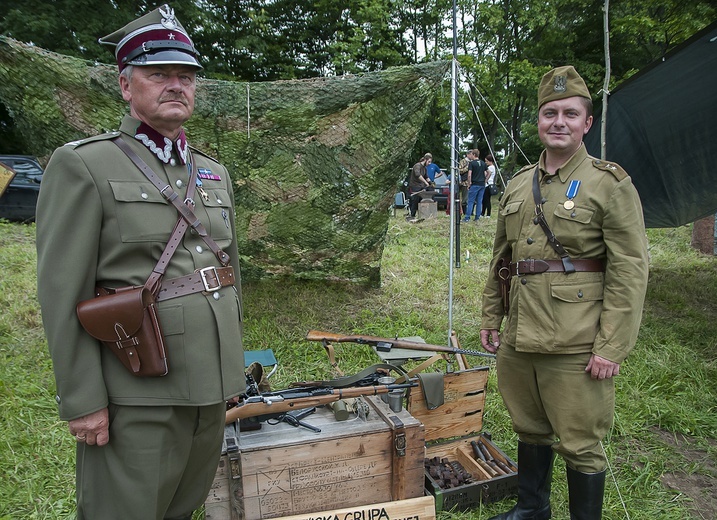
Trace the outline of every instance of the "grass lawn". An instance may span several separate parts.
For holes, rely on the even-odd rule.
[[[604,443],[611,469],[606,487],[604,519],[676,519],[717,518],[717,259],[690,249],[691,225],[674,229],[650,230],[651,273],[643,322],[637,346],[617,377],[617,406],[614,429]],[[303,339],[309,329],[387,336],[421,336],[429,343],[446,344],[448,336],[449,254],[449,217],[441,213],[438,218],[412,224],[399,216],[391,218],[382,263],[382,288],[374,289],[338,283],[272,280],[244,284],[245,344],[248,349],[273,348],[281,367],[272,381],[276,389],[295,381],[333,376],[322,345]],[[52,368],[46,348],[35,290],[34,225],[0,224],[0,416],[0,519],[50,519],[74,517],[74,441],[56,415]],[[479,349],[480,295],[485,281],[495,227],[495,219],[461,226],[461,267],[453,272],[452,326],[464,348]],[[491,372],[483,430],[492,432],[494,441],[515,459],[516,439]],[[378,361],[369,347],[341,344],[336,346],[339,368],[350,374]],[[568,519],[564,465],[558,460],[553,483],[553,518]],[[440,519],[484,519],[512,506],[512,500],[464,513],[441,513]],[[473,358],[476,364],[484,363],[486,358]]]

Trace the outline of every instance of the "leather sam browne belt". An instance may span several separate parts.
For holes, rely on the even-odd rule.
[[[194,274],[183,276],[162,281],[156,301],[160,301],[167,300],[199,292],[209,293],[217,291],[224,287],[235,285],[234,271],[232,266],[222,267],[217,267],[211,266],[201,269],[197,269]],[[96,295],[113,294],[116,290],[112,288],[96,287]]]
[[[511,276],[517,276],[556,272],[566,272],[562,260],[527,259],[516,262],[511,262],[508,267]],[[576,272],[605,272],[605,267],[603,261],[596,259],[571,259]]]
[[[157,297],[157,301],[167,300],[191,294],[197,292],[202,292],[209,293],[214,292],[224,287],[235,285],[235,280],[234,271],[232,266],[222,267],[214,267],[212,266],[197,270],[194,274],[165,280],[162,281],[159,293]]]

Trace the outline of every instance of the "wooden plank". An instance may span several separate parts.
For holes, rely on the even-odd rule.
[[[466,436],[478,432],[482,429],[483,412],[485,404],[485,392],[489,371],[488,367],[478,367],[464,371],[444,374],[444,404],[435,410],[428,410],[425,403],[425,397],[420,387],[412,389],[409,401],[409,410],[412,416],[422,422],[425,428],[425,437],[428,442],[449,438]]]
[[[317,520],[318,517],[336,519],[387,520],[435,520],[435,504],[433,496],[424,496],[417,498],[373,504],[363,506],[344,508],[336,510],[325,510],[304,514],[282,517],[277,520]]]

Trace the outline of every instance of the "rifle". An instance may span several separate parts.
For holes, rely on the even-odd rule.
[[[369,395],[377,395],[390,392],[395,389],[403,389],[417,386],[417,383],[406,383],[404,384],[378,385],[361,387],[338,388],[326,387],[304,388],[291,389],[264,393],[259,395],[246,397],[234,407],[227,410],[225,423],[230,425],[234,420],[271,414],[279,414],[296,410],[324,405],[343,399]]]
[[[375,347],[377,351],[386,352],[390,352],[392,347],[400,349],[410,349],[423,351],[438,352],[495,358],[496,355],[478,351],[446,346],[435,345],[405,340],[385,338],[362,335],[344,335],[314,330],[310,330],[307,334],[306,339],[310,341],[319,341],[331,343],[348,342],[370,345]]]

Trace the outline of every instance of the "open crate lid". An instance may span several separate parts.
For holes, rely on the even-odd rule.
[[[427,408],[423,391],[420,387],[411,389],[408,407],[409,412],[424,425],[426,442],[476,435],[482,428],[483,414],[485,403],[485,394],[490,367],[484,366],[444,374],[444,404],[432,410]]]

